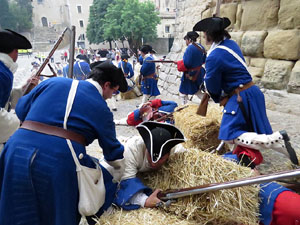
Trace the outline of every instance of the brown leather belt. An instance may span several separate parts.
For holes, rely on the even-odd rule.
[[[223,98],[220,102],[220,106],[225,106],[229,99],[235,94],[237,94],[238,98],[238,99],[236,100],[241,101],[239,93],[242,91],[243,91],[249,88],[254,85],[253,81],[250,81],[250,82],[246,84],[242,84],[237,88],[232,91],[229,95]]]
[[[152,73],[152,74],[145,76],[143,74],[143,80],[142,78],[143,81],[147,79],[157,79],[155,77],[156,73]]]
[[[39,122],[26,120],[22,123],[21,128],[29,130],[34,131],[45,134],[60,137],[66,139],[71,139],[69,140],[75,141],[85,146],[86,145],[86,141],[84,136],[69,130],[64,129],[60,127],[54,126]]]

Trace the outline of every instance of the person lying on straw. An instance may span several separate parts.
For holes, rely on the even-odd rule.
[[[120,207],[127,210],[137,209],[141,207],[155,207],[160,200],[156,197],[159,190],[155,190],[152,194],[152,190],[144,185],[140,179],[136,177],[137,173],[159,169],[167,160],[170,154],[170,150],[176,145],[185,141],[184,136],[180,130],[171,124],[148,121],[137,126],[140,136],[135,136],[128,141],[127,141],[124,153],[125,163],[125,170],[120,183],[119,189],[116,196],[115,203]]]
[[[173,121],[166,117],[169,113],[175,112],[174,111],[177,106],[178,106],[176,102],[172,101],[164,101],[160,99],[156,99],[149,101],[144,104],[139,108],[128,114],[128,116],[119,120],[114,121],[116,125],[123,125],[136,126],[144,121],[153,120],[160,120],[160,122],[167,122],[172,123]],[[164,119],[165,116],[166,118]]]

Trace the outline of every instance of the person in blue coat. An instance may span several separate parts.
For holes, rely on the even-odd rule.
[[[260,151],[266,149],[272,149],[282,153],[289,157],[294,164],[298,164],[298,160],[295,152],[290,143],[286,131],[273,132],[266,113],[265,99],[263,94],[258,87],[253,83],[244,58],[240,49],[236,42],[230,39],[230,34],[224,29],[231,24],[229,18],[211,17],[199,21],[193,28],[194,31],[203,31],[207,45],[211,44],[211,47],[207,54],[206,65],[206,74],[204,80],[206,89],[211,98],[217,103],[224,106],[222,119],[219,134],[220,139],[237,146],[234,151],[239,157],[246,161],[245,164],[254,167],[262,162],[262,156]]]
[[[136,127],[138,129],[140,136],[134,136],[126,142],[124,154],[125,164],[125,170],[118,189],[114,203],[125,210],[130,210],[137,209],[141,207],[155,207],[160,200],[157,197],[158,190],[153,191],[144,185],[140,179],[136,177],[138,172],[144,172],[159,169],[167,160],[170,154],[170,150],[176,145],[185,141],[184,136],[180,130],[171,124],[148,121],[140,124]]]
[[[81,165],[92,168],[96,167],[94,160],[86,152],[85,146],[91,144],[96,138],[103,152],[105,162],[114,168],[112,175],[102,166],[102,172],[106,190],[104,204],[99,210],[99,215],[111,205],[114,195],[116,186],[111,180],[119,181],[123,173],[124,165],[123,153],[124,149],[123,145],[117,140],[113,116],[105,100],[111,97],[114,91],[119,90],[123,92],[127,91],[127,84],[124,78],[122,71],[107,61],[95,67],[86,81],[73,81],[72,79],[59,77],[49,79],[39,84],[29,93],[21,98],[16,106],[16,113],[23,125],[13,134],[6,144],[0,158],[0,224],[69,225],[78,225],[81,217],[78,210],[79,195],[76,166],[66,139],[70,140],[75,152]],[[78,86],[69,116],[66,118],[66,107],[72,82],[78,82]]]
[[[80,80],[84,80],[88,78],[89,74],[91,71],[89,63],[86,61],[84,56],[80,54],[78,56],[77,54],[76,60],[74,64],[73,71],[73,79]],[[63,69],[63,75],[64,77],[68,77],[69,65],[68,63]]]
[[[19,98],[23,95],[23,91],[21,87],[13,87],[13,83],[14,75],[18,67],[17,61],[18,57],[18,49],[29,49],[33,47],[27,38],[11,30],[5,29],[7,30],[0,30],[0,153],[2,149],[4,144],[12,134],[16,131],[20,124],[19,120],[15,114],[11,109],[14,109],[17,103]],[[38,80],[37,78],[33,79],[32,78],[27,81],[35,85],[37,84]],[[25,87],[29,85],[27,84]]]
[[[291,189],[285,187],[275,182],[261,183],[260,186],[259,193],[258,193],[260,201],[259,208],[259,217],[261,225],[293,225],[300,221],[300,210],[299,212],[300,204],[300,195],[296,193]],[[225,159],[236,162],[236,163],[240,163],[240,159],[236,155],[230,152],[221,156]],[[259,175],[258,171],[255,170],[256,174]]]
[[[132,66],[130,62],[128,62],[129,55],[127,54],[122,54],[121,56],[121,60],[118,64],[118,68],[121,68],[123,72],[126,79],[128,86],[128,90],[126,91],[129,91],[133,89],[134,92],[138,97],[141,96],[141,92],[140,91],[133,80],[134,76],[134,72]]]
[[[181,83],[179,89],[179,94],[181,101],[183,105],[187,104],[188,99],[188,95],[197,95],[201,100],[201,92],[200,87],[203,81],[203,78],[205,74],[205,69],[201,66],[204,64],[206,57],[206,52],[204,47],[200,44],[195,42],[199,36],[195,31],[191,31],[187,33],[185,37],[184,37],[187,47],[183,56],[183,60],[178,61],[177,64],[178,70],[183,72],[181,79]]]
[[[157,76],[155,71],[156,67],[155,68],[155,63],[151,62],[147,62],[147,60],[154,60],[153,56],[150,53],[152,49],[153,48],[149,45],[145,45],[141,47],[140,51],[143,58],[143,63],[140,72],[142,76],[141,88],[143,95],[142,101],[141,105],[152,99],[156,98],[156,96],[160,95],[160,92],[157,85],[158,76]]]
[[[116,125],[123,125],[136,126],[142,122],[151,120],[152,121],[157,121],[161,122],[174,123],[174,121],[166,116],[173,112],[174,112],[175,108],[178,107],[177,103],[173,101],[164,101],[160,99],[155,99],[146,103],[140,108],[139,108],[128,114],[128,116],[119,120],[114,121]]]

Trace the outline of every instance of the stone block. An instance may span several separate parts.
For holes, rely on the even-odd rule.
[[[287,91],[292,93],[299,94],[300,94],[300,60],[298,60],[292,70],[291,74],[287,88]]]
[[[237,8],[236,17],[236,21],[234,25],[234,30],[239,30],[241,25],[242,9],[242,5],[240,4],[238,4]]]
[[[267,59],[263,58],[251,58],[250,65],[250,66],[254,67],[263,68],[265,67],[265,62],[266,64]]]
[[[233,28],[234,25],[236,21],[237,5],[239,4],[235,3],[231,3],[227,4],[221,4],[220,9],[220,15],[222,15],[222,17],[226,17],[230,19],[231,23],[231,24],[228,28],[228,29]]]
[[[243,5],[243,10],[241,22],[241,30],[245,31],[248,30],[267,30],[276,26],[277,26],[278,20],[278,13],[280,2],[280,0],[252,0],[250,1],[245,1]]]
[[[294,63],[290,61],[278,60],[274,60],[270,59],[266,62],[264,70],[264,74],[261,80],[262,85],[266,88],[271,89],[282,89],[286,88],[291,72]]]
[[[181,51],[181,47],[182,47],[178,42],[174,42],[171,49],[171,52],[179,53]]]
[[[269,33],[264,42],[264,56],[267,58],[277,59],[294,60],[298,60],[300,55],[300,31],[298,30],[276,30],[269,32]]]
[[[176,80],[177,76],[172,74],[171,74],[167,76],[167,80],[165,80],[169,83],[174,84],[176,83]]]
[[[252,66],[248,67],[248,70],[252,77],[254,83],[257,83],[262,77],[264,73],[264,68],[254,67],[250,67]]]
[[[169,93],[174,94],[172,95],[177,94],[178,94],[179,90],[177,86],[173,84],[171,85],[170,85],[168,89]]]
[[[265,31],[248,31],[246,32],[245,32],[242,38],[241,47],[243,54],[248,56],[259,57],[263,56],[263,46],[264,40],[267,35],[267,32]]]
[[[241,43],[244,32],[240,31],[242,32],[230,32],[230,33],[232,40],[236,41],[239,46],[241,47]]]
[[[281,0],[280,3],[280,8],[278,14],[278,24],[279,28],[284,29],[292,29],[296,28],[300,29],[300,4],[299,0]]]

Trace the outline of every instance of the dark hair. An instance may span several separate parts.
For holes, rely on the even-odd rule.
[[[88,78],[92,78],[93,80],[98,82],[101,86],[105,84],[105,82],[110,82],[110,88],[113,88],[120,84],[114,79],[114,76],[110,76],[110,74],[104,72],[100,69],[96,68],[94,68],[90,73]]]
[[[220,31],[214,32],[206,31],[207,40],[210,41],[212,41],[216,43],[223,41],[225,37],[229,39],[231,38],[231,36],[227,30],[222,30]]]
[[[12,52],[15,48],[9,48],[3,47],[5,48],[0,48],[0,52],[3,53],[8,54]]]

